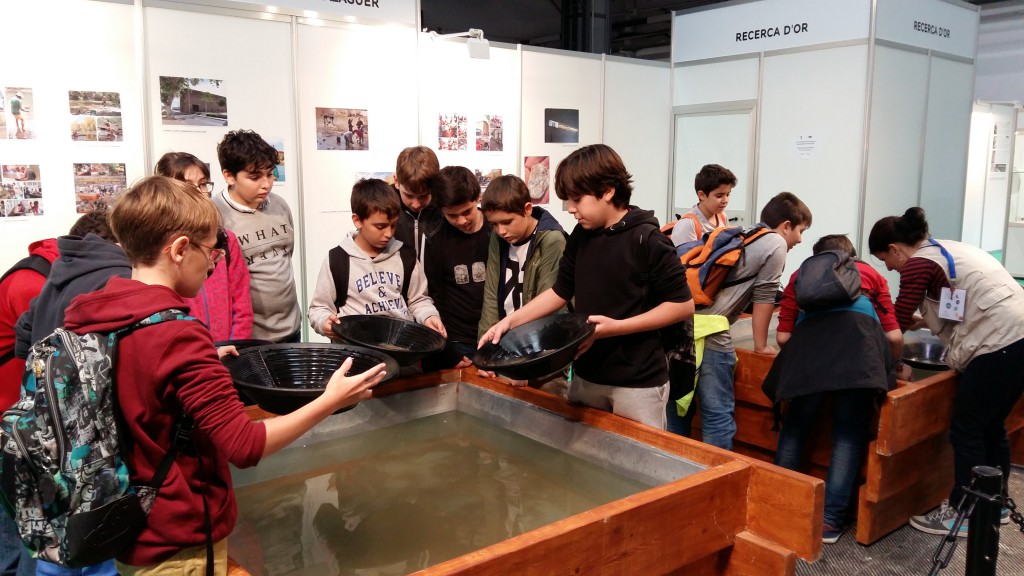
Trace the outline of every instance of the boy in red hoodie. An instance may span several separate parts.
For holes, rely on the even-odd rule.
[[[331,378],[322,396],[294,412],[261,422],[250,421],[217,354],[208,330],[196,321],[170,321],[133,332],[119,341],[116,379],[118,402],[132,439],[127,460],[132,465],[132,484],[147,484],[172,442],[175,420],[182,409],[195,420],[191,449],[178,454],[149,514],[146,526],[135,543],[117,556],[119,573],[126,576],[150,574],[157,569],[175,573],[202,572],[206,561],[204,500],[211,519],[216,574],[226,575],[226,539],[236,522],[237,510],[228,463],[243,468],[280,449],[338,409],[371,396],[370,388],[382,379],[383,363],[357,376],[344,376],[352,362],[348,359]],[[111,215],[111,225],[132,265],[131,279],[115,277],[101,290],[77,297],[65,313],[65,327],[77,333],[111,332],[168,308],[188,310],[184,299],[194,297],[224,251],[214,248],[219,219],[215,204],[189,184],[155,175],[139,182],[120,198]]]

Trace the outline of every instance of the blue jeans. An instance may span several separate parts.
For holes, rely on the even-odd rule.
[[[30,576],[36,573],[36,561],[22,545],[16,522],[5,512],[0,510],[0,576]]]
[[[736,434],[734,372],[737,362],[735,352],[722,352],[705,348],[699,373],[696,389],[702,421],[702,442],[731,451],[733,444],[733,439]]]
[[[783,422],[774,463],[787,469],[798,470],[802,463],[805,444],[812,431],[823,400],[830,395],[833,399],[832,422],[832,449],[825,489],[824,522],[837,529],[842,527],[868,442],[871,414],[878,391],[869,389],[855,389],[801,396],[790,400]]]
[[[118,576],[118,572],[114,560],[108,560],[99,564],[82,568],[66,568],[59,565],[43,561],[37,563],[36,576]]]

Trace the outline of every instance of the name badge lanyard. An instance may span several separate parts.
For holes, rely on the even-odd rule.
[[[929,236],[929,243],[933,246],[938,247],[940,251],[947,261],[948,267],[950,288],[943,287],[941,291],[938,314],[940,318],[956,322],[962,322],[964,318],[964,305],[966,298],[966,294],[964,290],[956,288],[956,268],[953,258],[946,248]]]
[[[934,238],[930,237],[928,239],[930,244],[939,248],[941,253],[947,261],[948,265],[950,285],[955,289],[956,279],[956,269],[953,257],[951,255],[946,248],[941,245]]]

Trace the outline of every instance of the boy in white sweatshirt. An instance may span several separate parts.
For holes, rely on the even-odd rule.
[[[348,266],[347,280],[332,264],[331,254],[323,261],[308,311],[309,322],[315,331],[330,338],[335,338],[332,328],[339,316],[359,314],[379,314],[419,322],[446,336],[445,329],[427,290],[427,282],[420,263],[416,261],[414,251],[410,258],[402,257],[402,250],[413,250],[394,237],[400,210],[399,199],[387,183],[378,179],[362,179],[354,185],[351,197],[352,219],[357,231],[345,236],[337,248],[332,249],[335,262],[347,256]],[[343,296],[337,286],[345,286],[347,290]]]

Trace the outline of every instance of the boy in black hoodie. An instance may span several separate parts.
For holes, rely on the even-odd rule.
[[[497,343],[507,330],[556,311],[575,297],[575,312],[589,315],[588,320],[597,326],[593,337],[582,344],[574,364],[568,399],[663,429],[665,425],[665,410],[668,394],[668,370],[658,330],[693,315],[694,307],[683,269],[668,237],[661,232],[653,213],[628,204],[632,192],[631,177],[618,154],[608,146],[599,144],[577,149],[558,165],[555,178],[556,193],[579,222],[568,239],[554,286],[491,327],[479,342],[480,347],[487,341]]]

